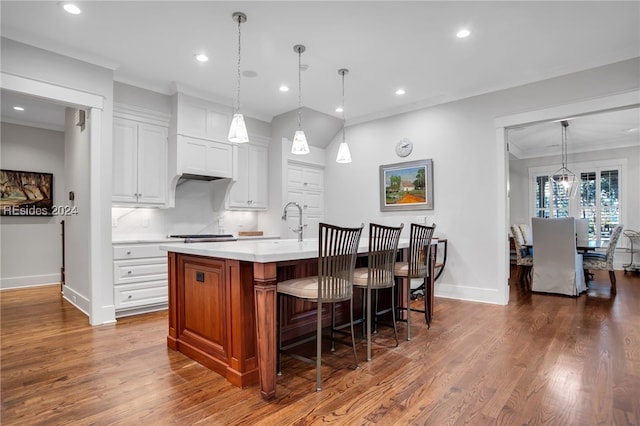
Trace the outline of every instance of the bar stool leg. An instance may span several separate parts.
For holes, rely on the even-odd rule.
[[[410,305],[411,297],[411,281],[409,277],[405,278],[407,279],[404,279],[406,283],[406,300],[407,306],[406,304],[407,326],[407,340],[410,341],[411,339],[411,309]]]

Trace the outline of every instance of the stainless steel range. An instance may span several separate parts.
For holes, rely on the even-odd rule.
[[[234,241],[236,241],[237,237],[231,234],[191,234],[189,235],[169,235],[170,238],[177,238],[184,239],[185,243],[208,242]]]

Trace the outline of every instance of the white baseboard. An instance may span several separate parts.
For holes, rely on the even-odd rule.
[[[499,289],[490,289],[466,286],[435,282],[435,296],[440,297],[461,300],[501,305],[504,304],[501,300]]]
[[[31,287],[50,285],[60,283],[60,273],[50,274],[15,277],[6,277],[0,278],[0,289],[13,289]]]

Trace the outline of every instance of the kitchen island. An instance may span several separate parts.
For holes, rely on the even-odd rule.
[[[160,247],[168,252],[169,292],[169,326],[167,344],[169,348],[177,350],[222,375],[235,386],[245,387],[258,383],[262,397],[268,399],[275,397],[277,349],[277,302],[276,285],[279,280],[315,275],[317,270],[318,242],[316,238],[304,241],[280,240],[221,242],[186,244],[168,244]],[[283,340],[293,339],[313,329],[315,317],[315,304],[307,302],[285,306]],[[368,249],[368,240],[362,237],[358,252],[365,256]],[[433,280],[429,280],[427,294],[430,310],[433,298]],[[408,240],[401,240],[399,248],[408,248]],[[430,259],[433,270],[435,248]]]

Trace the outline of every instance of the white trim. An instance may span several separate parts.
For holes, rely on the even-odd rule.
[[[13,118],[9,117],[3,117],[2,122],[5,123],[22,126],[37,128],[54,131],[64,132],[64,126],[50,123],[39,123],[41,122]]]
[[[171,116],[161,112],[151,110],[144,108],[117,103],[114,103],[113,108],[113,116],[119,118],[132,120],[160,126],[169,127]]]
[[[601,97],[573,103],[555,106],[539,110],[515,114],[496,118],[494,124],[496,128],[503,127],[510,127],[572,117],[591,114],[597,112],[602,112],[620,109],[625,109],[640,106],[640,90],[634,90],[609,96]]]
[[[64,102],[70,106],[81,107],[87,107],[103,109],[104,99],[102,96],[37,80],[23,77],[3,72],[0,72],[0,86],[4,89],[29,95],[37,98]]]
[[[55,274],[49,274],[26,276],[21,276],[0,278],[0,290],[33,287],[60,284],[60,273]]]

